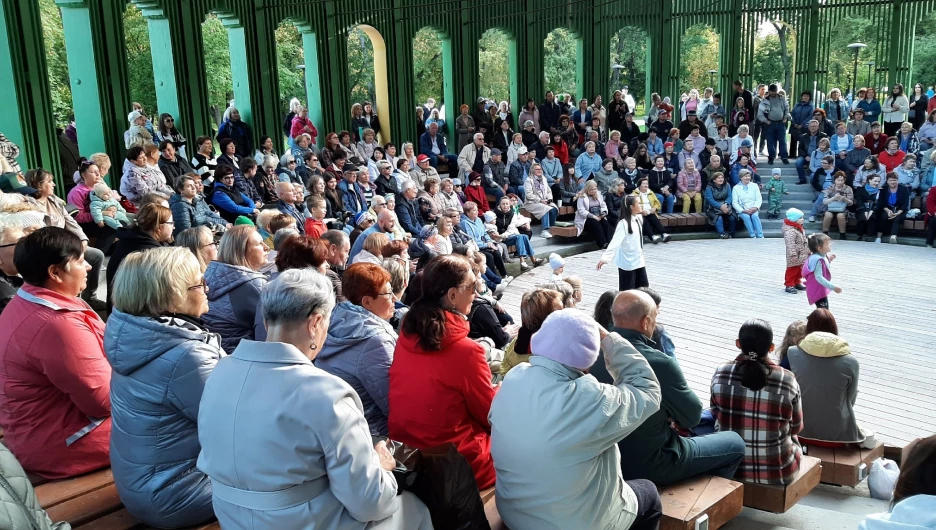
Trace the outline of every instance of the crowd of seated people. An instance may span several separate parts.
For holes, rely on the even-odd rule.
[[[559,272],[522,298],[518,326],[496,297],[510,279],[501,243],[515,245],[525,269],[537,265],[520,205],[549,228],[568,185],[576,206],[576,227],[601,242],[611,240],[612,216],[632,193],[654,218],[682,198],[684,211],[701,209],[723,233],[732,233],[737,216],[757,238],[760,193],[749,157],[757,141],[742,124],[734,154],[699,139],[708,134],[693,109],[676,128],[661,102],[651,122],[681,143],[647,157],[648,170],[628,155],[648,149],[621,93],[617,93],[597,130],[585,100],[571,120],[551,97],[537,110],[532,132],[510,136],[508,167],[488,145],[512,116],[503,104],[466,138],[457,157],[447,155],[437,112],[422,139],[433,156],[377,143],[380,128],[369,104],[352,114],[352,128],[319,152],[308,140],[317,133],[301,107],[290,122],[291,159],[281,168],[268,137],[254,153],[250,129],[233,108],[226,113],[221,156],[214,160],[210,139],[199,139],[191,168],[185,167],[181,136],[163,115],[160,149],[146,139],[145,122],[137,115],[117,200],[129,223],[116,228],[99,216],[108,161],[98,158],[80,165],[69,198],[75,217],[56,195],[53,175],[35,169],[0,196],[0,330],[0,421],[6,445],[28,473],[47,479],[63,479],[110,466],[120,498],[131,515],[147,525],[176,529],[218,518],[224,527],[291,527],[310,519],[329,527],[371,522],[374,528],[433,528],[426,505],[395,479],[391,439],[425,451],[449,443],[467,460],[477,489],[495,488],[500,514],[508,526],[655,528],[661,511],[657,488],[703,474],[767,484],[787,484],[797,474],[802,443],[874,443],[874,436],[854,419],[859,367],[828,310],[818,309],[798,328],[791,328],[776,359],[770,324],[752,319],[738,331],[738,356],[716,369],[708,410],[688,386],[672,341],[657,321],[659,300],[650,289],[606,293],[594,320],[574,308],[582,299],[582,280]],[[867,140],[842,139],[843,131],[818,140],[809,161],[821,159],[812,181],[824,188],[820,206],[852,200],[869,234],[897,230],[910,208],[915,166],[895,152],[917,145],[900,127],[883,147],[885,166],[900,159],[879,190],[879,159],[848,157]],[[482,189],[478,205],[456,179],[438,179],[439,161],[463,170],[466,184]],[[106,279],[109,316],[94,295],[105,253],[111,254]],[[898,507],[925,501],[926,490],[905,483]],[[502,192],[488,224],[481,213],[489,184]],[[384,160],[399,169],[410,157],[420,168],[381,180]],[[616,156],[604,158],[607,124],[615,119]],[[544,451],[529,451],[529,438],[560,440]],[[648,222],[652,241],[669,240],[661,227]],[[249,461],[235,458],[238,450],[265,448]],[[742,164],[731,187],[732,167],[720,163],[733,157]],[[844,217],[825,208],[826,229]],[[465,113],[454,124],[460,135],[472,116]],[[553,162],[558,147],[576,162]],[[493,365],[492,350],[505,350],[503,361]],[[916,458],[932,459],[922,441]],[[803,136],[817,134],[807,121]]]

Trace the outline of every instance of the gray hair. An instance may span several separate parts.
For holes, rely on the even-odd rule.
[[[277,278],[265,285],[261,295],[261,302],[263,319],[267,326],[283,323],[295,323],[304,321],[313,313],[321,314],[327,321],[335,304],[335,295],[330,279],[312,269],[290,269],[279,274]]]
[[[253,233],[257,232],[256,227],[249,225],[238,225],[225,232],[220,241],[218,247],[218,256],[217,261],[231,265],[247,267],[246,249],[249,239]]]
[[[262,167],[269,167],[276,168],[279,162],[278,158],[272,155],[266,155],[263,160]],[[307,136],[309,135],[304,135]]]
[[[295,236],[300,236],[299,232],[294,228],[282,228],[276,232],[273,238],[273,242],[274,250],[279,251],[282,245],[288,240]]]
[[[473,140],[475,140],[479,139],[479,136],[483,141],[484,137],[484,134],[482,133],[475,133],[473,136]]]
[[[416,183],[412,180],[405,180],[401,185],[401,192],[405,191],[411,188],[416,188]]]
[[[186,247],[160,247],[130,254],[122,263],[114,278],[111,293],[114,307],[129,315],[154,317],[164,314],[178,311],[185,301],[188,288],[201,277],[202,271],[199,261]]]
[[[376,165],[379,169],[392,168],[392,164],[388,161],[383,159],[376,163]]]
[[[548,139],[550,137],[550,133],[547,131],[541,131],[539,134],[539,138],[543,138],[544,134]]]
[[[562,296],[563,306],[566,308],[571,308],[575,306],[574,293],[574,289],[572,285],[562,280],[551,280],[536,286],[539,288],[559,292]]]
[[[409,271],[406,261],[396,256],[395,257],[383,259],[382,264],[383,268],[389,273],[391,278],[390,282],[392,291],[396,294],[401,294],[407,288],[409,281]]]

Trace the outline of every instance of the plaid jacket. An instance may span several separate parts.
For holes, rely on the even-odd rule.
[[[803,424],[800,388],[792,372],[773,364],[768,379],[767,385],[757,392],[742,386],[741,355],[734,361],[721,365],[715,372],[711,386],[711,410],[720,431],[736,431],[746,442],[745,457],[736,474],[737,479],[764,484],[787,484],[791,482],[798,470],[802,452],[795,435],[802,430]]]

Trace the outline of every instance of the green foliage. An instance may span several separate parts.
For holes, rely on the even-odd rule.
[[[362,29],[356,27],[348,33],[347,48],[348,74],[352,102],[359,102],[368,101],[375,102],[376,96],[374,69],[374,56],[373,45],[370,39]]]
[[[154,123],[158,120],[157,102],[149,33],[147,23],[139,9],[129,2],[123,17],[126,52],[126,59],[128,68],[129,84],[131,100],[141,104]]]
[[[918,22],[915,33],[914,44],[912,79],[913,83],[920,82],[924,88],[936,84],[936,15],[931,14]],[[907,92],[912,92],[912,84],[907,87]]]
[[[302,36],[295,25],[289,22],[283,22],[276,30],[274,36],[276,44],[280,107],[285,113],[288,109],[289,100],[295,97],[307,104],[306,97],[304,71],[296,67],[305,64],[304,51],[302,43]],[[316,71],[311,75],[317,75]]]
[[[39,0],[43,37],[51,95],[54,121],[57,127],[64,128],[68,123],[69,116],[72,112],[72,98],[65,45],[63,24],[60,11],[53,0]]]
[[[437,106],[441,107],[444,96],[443,88],[442,41],[438,33],[432,27],[424,27],[417,32],[413,40],[413,59],[415,102],[419,106],[431,97],[437,100]]]
[[[219,18],[213,14],[209,14],[202,24],[204,62],[209,96],[209,103],[213,121],[219,125],[223,114],[233,96],[233,85],[231,69],[228,32]]]
[[[833,28],[830,34],[830,59],[828,64],[829,80],[825,91],[838,86],[846,95],[852,86],[849,80],[853,73],[855,56],[853,51],[847,48],[848,44],[859,42],[864,43],[868,46],[860,51],[857,72],[857,88],[874,84],[879,84],[880,77],[874,74],[869,78],[866,62],[875,61],[876,43],[873,38],[877,31],[873,21],[869,18],[858,15],[848,15],[839,20]]]
[[[687,92],[692,88],[701,89],[711,85],[709,70],[719,70],[719,35],[709,26],[702,24],[697,24],[688,28],[680,41],[679,53],[680,57],[680,68],[684,74],[679,80],[680,91]]]
[[[573,33],[564,28],[557,28],[548,34],[543,42],[545,89],[558,93],[568,93],[582,97],[576,92],[577,38]]]
[[[494,28],[486,31],[479,41],[479,83],[480,95],[498,101],[510,101],[510,70],[509,59],[510,37],[502,30]]]
[[[753,70],[753,82],[754,86],[761,83],[766,84],[778,82],[788,93],[797,88],[792,86],[793,78],[793,65],[796,48],[796,38],[789,26],[782,22],[767,21],[772,26],[769,34],[755,36]]]
[[[610,66],[619,65],[625,67],[621,69],[611,69],[609,91],[604,104],[610,101],[609,95],[627,84],[630,95],[634,97],[638,107],[642,105],[645,96],[647,80],[646,66],[647,52],[647,35],[643,30],[635,27],[626,27],[621,29],[612,36],[610,44]],[[594,95],[584,94],[591,101]]]

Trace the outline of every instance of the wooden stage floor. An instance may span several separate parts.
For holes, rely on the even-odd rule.
[[[835,240],[832,248],[837,257],[832,266],[833,280],[845,290],[842,294],[830,294],[830,307],[836,317],[840,335],[847,340],[861,367],[856,413],[860,422],[877,433],[879,440],[901,447],[914,438],[936,433],[936,250],[927,248]],[[678,359],[689,384],[707,407],[711,377],[717,366],[738,354],[734,343],[741,324],[749,318],[763,318],[771,323],[778,347],[788,324],[811,313],[805,293],[788,294],[783,291],[784,249],[783,239],[741,239],[727,240],[698,240],[645,246],[649,282],[663,297],[659,319],[675,342]],[[612,264],[596,272],[599,251],[566,258],[565,274],[584,278],[583,300],[579,307],[590,313],[601,292],[617,288],[617,271]],[[519,323],[521,294],[550,277],[548,264],[516,278],[506,290],[501,302]]]

